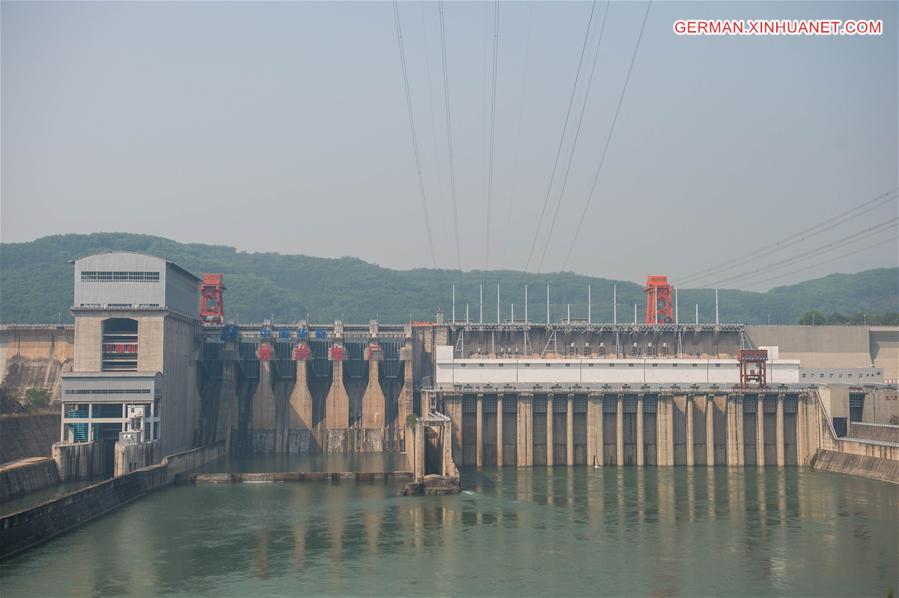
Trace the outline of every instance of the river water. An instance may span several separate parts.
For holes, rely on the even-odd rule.
[[[179,486],[162,490],[1,564],[2,596],[117,595],[165,594],[220,596],[339,594],[390,595],[429,594],[494,595],[607,595],[706,596],[710,595],[883,596],[899,585],[899,486],[802,469],[610,468],[559,468],[466,470],[463,475],[464,494],[446,497],[399,497],[401,483],[303,483]],[[288,466],[323,470],[327,466],[294,460]],[[259,463],[244,462],[223,469],[259,470]]]

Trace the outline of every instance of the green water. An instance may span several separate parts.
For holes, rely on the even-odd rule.
[[[597,470],[582,468],[466,471],[463,476],[464,494],[450,497],[399,497],[400,484],[305,483],[180,486],[160,491],[0,565],[2,596],[179,594],[212,596],[461,594],[468,595],[619,595],[698,596],[718,595],[885,596],[889,587],[899,587],[899,486],[799,469],[657,469],[649,467]]]

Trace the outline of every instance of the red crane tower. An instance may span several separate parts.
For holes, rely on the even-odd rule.
[[[646,286],[644,289],[646,296],[646,305],[645,324],[669,324],[674,323],[674,312],[672,300],[672,286],[668,284],[667,276],[663,275],[648,275]]]
[[[223,283],[223,275],[204,273],[200,288],[201,292],[200,305],[200,320],[205,325],[224,325],[223,292],[226,288]]]

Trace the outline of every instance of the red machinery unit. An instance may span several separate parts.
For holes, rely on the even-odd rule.
[[[270,361],[273,357],[274,351],[272,346],[268,343],[261,343],[258,349],[257,354],[260,361]]]
[[[293,355],[293,361],[304,361],[308,358],[309,352],[308,346],[304,345],[298,345],[294,348]]]
[[[203,324],[210,325],[224,325],[223,292],[226,288],[223,283],[223,275],[204,273],[200,289],[201,293],[200,306],[200,319]]]
[[[737,352],[740,368],[740,385],[744,388],[748,386],[750,382],[757,382],[759,387],[766,387],[766,365],[768,358],[768,352],[764,349],[742,349]]]
[[[339,345],[333,345],[330,350],[330,357],[331,361],[344,361],[344,348]]]
[[[648,275],[647,282],[644,291],[646,295],[646,303],[645,324],[669,324],[674,323],[674,309],[672,299],[672,292],[673,288],[668,282],[667,276],[663,275]]]

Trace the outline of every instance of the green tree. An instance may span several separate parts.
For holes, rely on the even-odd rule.
[[[827,324],[827,318],[824,313],[818,310],[809,310],[800,318],[799,323],[801,325],[822,325]]]
[[[50,405],[50,395],[48,389],[40,387],[31,387],[26,390],[24,396],[24,403],[26,408],[30,411],[35,412],[47,410]]]
[[[22,413],[24,409],[17,394],[14,389],[4,384],[0,384],[0,414],[5,415]]]

